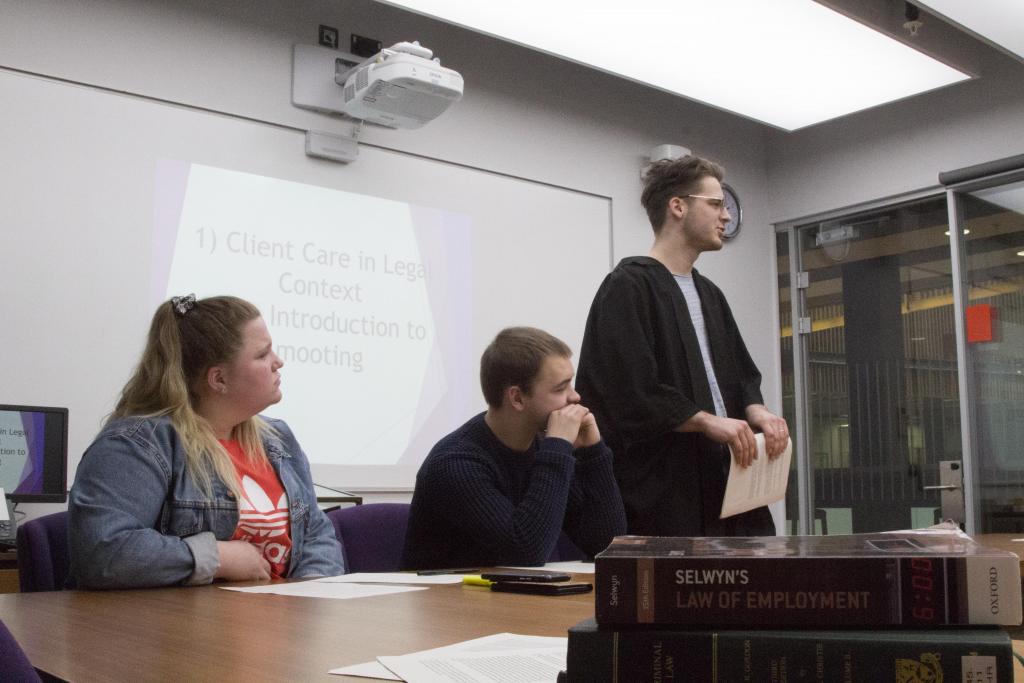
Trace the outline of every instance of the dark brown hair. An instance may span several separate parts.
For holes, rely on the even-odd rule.
[[[719,164],[696,156],[688,155],[674,159],[664,159],[653,162],[646,171],[643,178],[644,186],[640,202],[646,211],[655,234],[659,234],[664,223],[667,206],[672,197],[681,196],[693,192],[700,180],[710,175],[720,181],[724,178],[724,170]]]
[[[505,389],[516,385],[528,394],[547,356],[571,357],[572,353],[570,348],[562,341],[542,330],[530,327],[511,327],[501,331],[484,351],[481,360],[480,373],[481,385],[485,399],[489,406],[496,408],[501,406]]]

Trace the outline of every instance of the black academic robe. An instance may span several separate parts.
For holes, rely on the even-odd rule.
[[[675,432],[675,428],[701,410],[714,414],[715,409],[695,330],[684,297],[671,273],[657,260],[647,257],[626,257],[606,278],[596,294],[587,321],[576,385],[584,404],[595,413],[601,432],[614,454],[614,468],[626,510],[629,533],[647,535],[771,535],[776,532],[768,510],[764,507],[724,520],[718,520],[729,466],[729,450],[699,434]],[[717,286],[694,270],[692,274],[700,298],[716,376],[729,417],[744,419],[747,405],[764,403],[760,391],[761,376],[747,351],[726,299]]]

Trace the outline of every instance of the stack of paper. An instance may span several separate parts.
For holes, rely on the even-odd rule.
[[[775,502],[785,497],[792,453],[792,440],[788,441],[783,453],[772,459],[767,458],[764,435],[759,433],[755,435],[757,457],[750,466],[744,468],[737,465],[734,458],[730,456],[730,469],[723,500],[720,518],[725,518]]]

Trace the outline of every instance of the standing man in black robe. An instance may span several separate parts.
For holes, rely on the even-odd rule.
[[[656,235],[648,256],[626,258],[605,278],[591,306],[582,346],[577,388],[595,415],[614,454],[614,464],[631,534],[700,536],[773,535],[776,529],[766,506],[721,520],[719,516],[730,463],[730,447],[739,466],[748,466],[756,455],[754,430],[764,432],[768,457],[777,457],[784,449],[790,435],[785,421],[765,408],[760,391],[761,376],[749,355],[722,291],[693,267],[700,253],[722,249],[724,226],[730,220],[721,185],[723,170],[718,164],[693,156],[654,162],[645,175],[641,200]]]

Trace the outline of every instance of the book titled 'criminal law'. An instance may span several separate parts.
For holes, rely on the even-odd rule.
[[[598,625],[592,617],[569,629],[565,682],[570,683],[657,681],[667,683],[689,683],[799,681],[906,683],[927,681],[1009,683],[1013,680],[1011,642],[1009,636],[998,627],[874,631],[858,630],[737,630],[615,629]]]
[[[832,627],[882,625],[929,627],[952,625],[1019,625],[1021,621],[1020,559],[1011,552],[980,545],[958,530],[924,530],[918,531],[828,536],[689,538],[621,536],[595,558],[596,618],[601,625],[653,624],[715,626],[827,626]]]

